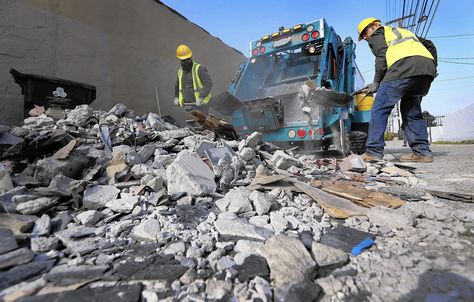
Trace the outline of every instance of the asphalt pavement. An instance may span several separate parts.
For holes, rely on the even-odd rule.
[[[410,164],[417,168],[415,172],[417,176],[425,181],[428,187],[433,187],[438,189],[470,194],[474,194],[474,144],[468,145],[441,145],[431,144],[434,159],[433,163],[424,163]],[[385,158],[394,161],[403,155],[411,153],[411,148],[402,146],[403,141],[396,141],[389,141],[386,143]]]

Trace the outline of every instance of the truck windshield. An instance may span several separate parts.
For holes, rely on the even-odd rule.
[[[284,52],[263,56],[256,57],[250,61],[240,78],[236,86],[235,97],[241,101],[248,101],[273,96],[283,95],[297,92],[302,83],[317,77],[320,60],[320,55],[308,55],[304,52],[298,51],[292,52]]]

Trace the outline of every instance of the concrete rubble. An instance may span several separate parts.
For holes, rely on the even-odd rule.
[[[263,142],[261,133],[256,132],[239,141],[228,141],[211,131],[175,127],[154,113],[137,116],[121,103],[107,112],[94,110],[85,104],[72,110],[42,111],[27,119],[21,127],[0,126],[0,135],[5,143],[0,145],[0,301],[72,301],[79,296],[85,300],[130,301],[421,301],[428,297],[442,301],[469,301],[474,297],[474,231],[472,203],[440,199],[419,188],[423,183],[414,168],[389,162],[364,163],[359,156],[353,155],[341,160],[285,151]],[[357,255],[351,251],[365,240],[376,239]]]

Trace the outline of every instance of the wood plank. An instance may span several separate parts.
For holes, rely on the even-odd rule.
[[[331,194],[295,179],[288,179],[294,186],[302,191],[316,201],[326,212],[330,216],[334,218],[344,219],[348,218],[352,216],[357,216],[366,215],[368,209],[360,206],[347,199],[337,196]]]

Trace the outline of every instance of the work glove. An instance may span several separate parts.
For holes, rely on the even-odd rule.
[[[173,102],[175,106],[179,106],[179,99],[176,97],[175,97]]]
[[[380,84],[378,82],[374,82],[370,84],[369,84],[364,87],[365,90],[366,88],[368,93],[372,92],[373,93],[377,92],[378,89]]]
[[[196,98],[196,106],[198,107],[202,105],[203,101],[201,97],[197,97],[199,98]]]

